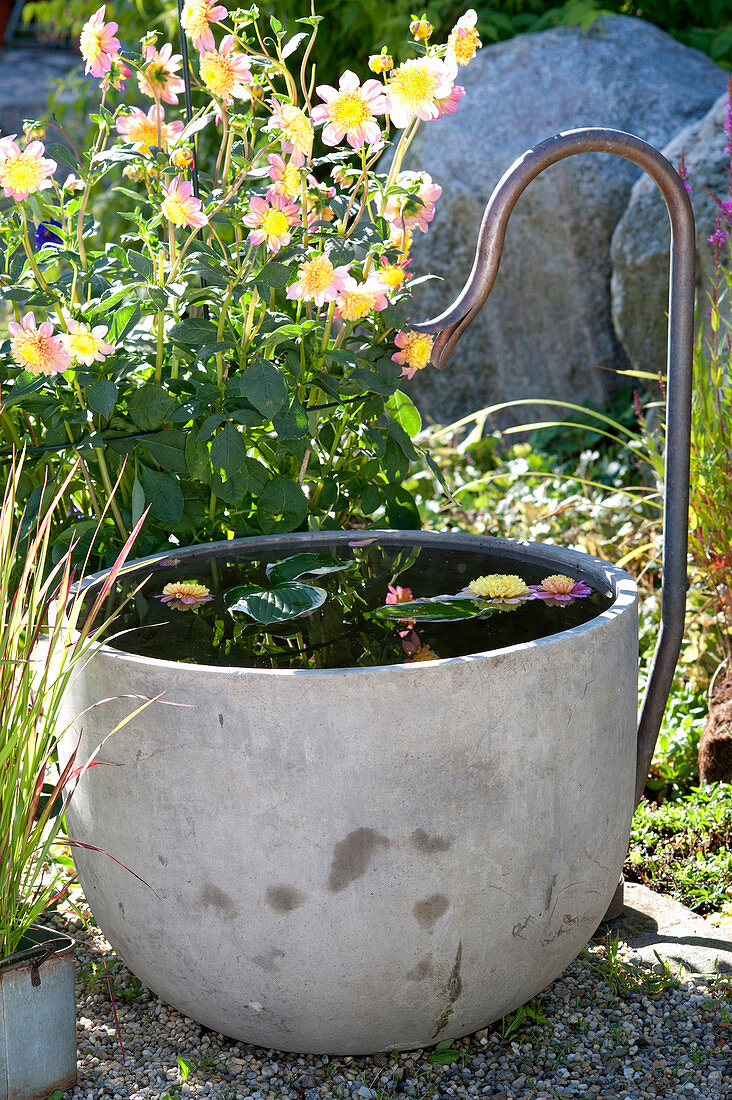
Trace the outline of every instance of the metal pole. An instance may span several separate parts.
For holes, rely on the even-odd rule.
[[[691,398],[694,326],[695,276],[695,234],[693,213],[689,196],[674,167],[653,146],[624,131],[601,128],[585,128],[562,132],[529,150],[512,165],[498,183],[488,203],[482,220],[473,268],[464,289],[452,305],[438,317],[410,326],[414,330],[436,335],[431,362],[442,368],[460,338],[482,307],[495,282],[500,263],[507,224],[517,200],[531,181],[550,165],[576,154],[588,152],[612,153],[635,163],[655,181],[665,199],[671,226],[664,509],[661,626],[640,711],[638,731],[635,804],[640,803],[674,674],[684,632],[687,571]]]

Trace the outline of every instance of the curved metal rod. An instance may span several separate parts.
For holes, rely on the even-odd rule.
[[[474,263],[468,282],[452,306],[436,318],[410,326],[413,330],[437,335],[434,343],[432,361],[435,366],[443,367],[459,339],[481,309],[494,284],[498,272],[508,221],[516,202],[529,183],[549,165],[581,152],[615,153],[639,166],[655,181],[665,200],[671,225],[663,553],[661,625],[639,717],[635,800],[637,805],[641,799],[677,663],[684,630],[687,564],[691,393],[694,328],[695,274],[695,236],[693,211],[684,184],[669,161],[651,145],[624,131],[601,128],[585,128],[563,132],[537,145],[515,161],[499,181],[487,205],[481,225]]]

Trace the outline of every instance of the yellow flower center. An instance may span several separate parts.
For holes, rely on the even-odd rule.
[[[332,283],[335,271],[332,263],[326,257],[321,255],[303,264],[300,270],[304,290],[307,295],[317,295]]]
[[[87,23],[83,29],[80,36],[80,49],[82,56],[85,60],[95,60],[103,52],[101,42],[101,34],[98,25],[91,25]]]
[[[235,73],[229,59],[219,54],[213,53],[204,57],[201,62],[200,69],[201,77],[210,91],[221,98],[225,98],[229,95],[236,81]]]
[[[3,171],[4,179],[15,191],[24,191],[31,192],[38,189],[44,178],[43,166],[38,159],[28,157],[22,152],[19,158],[5,162]]]
[[[491,574],[493,575],[482,576],[471,582],[468,587],[473,594],[479,597],[487,599],[511,599],[530,594],[525,583],[519,575],[513,575]]]
[[[576,582],[571,578],[564,575],[552,575],[542,580],[542,587],[549,591],[552,591],[558,594],[568,594],[574,586]]]
[[[390,288],[395,289],[402,285],[406,275],[406,273],[403,268],[396,264],[390,264],[379,271],[379,276]]]
[[[167,197],[162,204],[162,212],[173,224],[180,227],[188,224],[189,211],[182,201],[174,197]]]
[[[468,64],[481,44],[476,27],[469,28],[462,28],[462,34],[453,33],[449,39],[449,44],[459,65],[464,66]]]
[[[91,354],[95,354],[97,350],[97,342],[93,335],[89,332],[80,332],[71,335],[69,342],[69,349],[73,357],[83,357]]]
[[[389,93],[408,107],[416,107],[423,104],[425,100],[434,101],[434,94],[438,84],[438,77],[420,60],[409,60],[395,70],[389,83]]]
[[[426,367],[430,360],[433,342],[433,337],[423,334],[414,334],[403,350],[405,354],[405,361],[412,369],[422,369]]]
[[[284,132],[296,150],[308,154],[312,146],[313,136],[313,129],[311,123],[302,110],[290,104],[284,104],[281,108]]]
[[[373,118],[372,111],[360,91],[353,90],[339,94],[330,104],[330,117],[332,122],[346,131],[356,127],[360,124],[369,121]]]
[[[186,0],[181,21],[184,29],[192,39],[200,37],[205,31],[209,21],[207,17],[208,13],[208,6],[205,0]]]
[[[375,296],[373,292],[357,291],[348,292],[344,297],[340,309],[341,317],[347,321],[354,322],[362,319],[366,316],[373,310],[375,301]]]
[[[275,209],[270,209],[264,216],[262,220],[262,228],[267,233],[279,237],[287,233],[289,229],[289,225],[287,217],[280,211]]]

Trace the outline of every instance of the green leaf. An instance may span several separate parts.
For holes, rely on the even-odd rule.
[[[258,284],[269,288],[280,289],[286,286],[293,271],[292,267],[277,261],[271,261],[264,266],[257,276],[255,282]]]
[[[87,396],[87,404],[94,411],[105,417],[109,416],[116,404],[118,392],[118,386],[108,378],[101,378],[90,389]]]
[[[133,527],[138,522],[144,511],[145,507],[145,495],[143,487],[137,476],[135,476],[131,496],[131,503],[132,521]]]
[[[177,473],[187,473],[188,469],[185,455],[186,436],[182,431],[170,428],[159,433],[155,436],[144,440],[144,446],[156,462],[165,470]]]
[[[193,430],[185,433],[186,437],[185,450],[185,457],[188,473],[191,479],[207,483],[210,479],[210,460],[208,448],[204,442],[198,441]]]
[[[292,37],[282,48],[282,59],[286,58],[296,51],[302,42],[310,37],[307,32],[300,32]]]
[[[293,581],[281,584],[269,589],[258,586],[239,586],[225,593],[224,598],[231,614],[243,613],[265,626],[285,622],[310,614],[325,603],[328,594],[323,589]]]
[[[346,570],[353,566],[353,561],[341,561],[328,554],[302,553],[287,558],[277,562],[269,563],[266,567],[266,574],[273,584],[295,580],[305,575],[319,576]]]
[[[202,347],[207,344],[215,343],[217,339],[217,329],[211,322],[201,318],[186,318],[172,327],[169,333],[169,337],[176,342],[198,348]]]
[[[211,461],[215,470],[219,472],[223,470],[226,475],[232,474],[241,468],[246,457],[246,449],[239,433],[228,421],[222,429],[214,438],[211,445]]]
[[[59,143],[50,143],[45,145],[45,149],[46,155],[58,163],[63,165],[76,174],[79,170],[79,165],[74,154],[72,149],[67,145]]]
[[[456,621],[463,621],[496,613],[497,608],[474,599],[454,596],[442,596],[430,599],[407,601],[396,604],[389,604],[376,609],[373,613],[377,618],[393,621],[435,622]]]
[[[127,262],[143,279],[148,281],[152,279],[154,273],[154,269],[152,261],[149,257],[141,253],[129,250],[126,255]]]
[[[142,466],[142,483],[146,499],[150,502],[152,515],[164,522],[175,525],[180,522],[183,513],[184,499],[177,481],[168,475]]]
[[[287,397],[287,385],[283,373],[270,362],[260,357],[256,357],[239,378],[240,393],[264,416],[270,421],[282,407]]]
[[[215,496],[226,503],[233,505],[239,505],[247,493],[251,491],[249,474],[246,464],[238,469],[227,473],[226,481],[222,477],[218,469],[209,467],[210,473],[210,487]]]
[[[279,413],[272,418],[274,427],[279,440],[295,440],[305,437],[309,431],[309,424],[307,415],[298,398],[294,397],[289,408]]]
[[[109,341],[113,344],[119,344],[124,338],[135,326],[141,318],[142,315],[139,306],[135,303],[129,303],[116,310],[113,314],[109,332]]]
[[[413,496],[405,488],[390,485],[381,488],[381,497],[386,509],[389,525],[396,528],[413,529],[417,530],[421,528],[421,518]]]
[[[419,412],[409,397],[398,389],[389,399],[386,404],[386,409],[395,422],[410,436],[414,436],[421,430],[422,420]]]
[[[157,429],[166,419],[168,414],[176,404],[175,398],[162,387],[151,383],[145,385],[134,391],[128,401],[128,411],[135,424],[143,431],[151,431]]]
[[[274,475],[263,489],[259,498],[256,516],[263,532],[268,533],[294,530],[304,519],[308,510],[308,501],[300,485],[279,475]]]

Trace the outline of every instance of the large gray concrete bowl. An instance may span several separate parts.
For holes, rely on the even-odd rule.
[[[69,717],[106,698],[74,724],[82,732],[81,761],[140,700],[164,693],[169,705],[154,702],[105,743],[98,758],[118,766],[93,767],[84,775],[67,814],[70,836],[98,845],[135,872],[146,885],[104,854],[76,849],[78,873],[94,915],[116,952],[145,984],[189,1017],[237,1039],[279,1050],[345,1054],[416,1048],[471,1032],[523,1004],[557,977],[585,945],[606,911],[623,865],[633,807],[636,756],[637,613],[635,584],[626,573],[596,558],[551,546],[456,534],[390,532],[383,541],[495,552],[574,576],[612,593],[612,606],[587,624],[533,642],[436,662],[337,670],[275,671],[166,662],[101,647],[76,684],[66,706]],[[346,542],[353,532],[241,540],[241,552],[289,553]],[[175,556],[201,556],[201,546]]]

